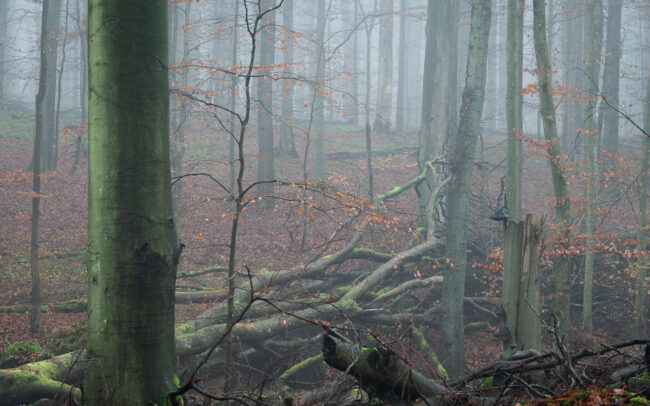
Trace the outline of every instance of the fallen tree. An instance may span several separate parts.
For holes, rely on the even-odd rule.
[[[368,393],[389,400],[399,399],[404,400],[414,400],[449,393],[449,389],[426,377],[421,373],[412,368],[393,351],[388,346],[380,345],[373,347],[365,347],[347,338],[333,329],[325,327],[326,333],[323,337],[323,343],[322,352],[324,361],[332,367],[357,378],[360,386]]]
[[[181,360],[192,359],[197,355],[213,350],[226,334],[230,334],[241,343],[263,351],[264,342],[273,337],[298,328],[301,332],[308,331],[304,326],[318,327],[325,324],[341,321],[348,315],[393,325],[402,321],[428,318],[426,310],[420,315],[408,313],[392,315],[384,309],[381,315],[374,309],[364,309],[362,299],[382,296],[371,292],[390,275],[399,275],[399,271],[406,263],[426,259],[442,247],[443,243],[439,240],[432,239],[394,255],[356,247],[371,222],[367,217],[359,225],[350,242],[333,254],[326,255],[308,264],[277,272],[260,272],[247,278],[248,286],[240,288],[235,298],[237,313],[247,313],[230,331],[224,321],[225,306],[219,305],[190,322],[181,325],[176,328],[176,352]],[[84,366],[83,353],[70,353],[51,359],[0,372],[0,405],[11,405],[34,402],[43,397],[49,398],[67,391],[73,395],[77,393],[72,389],[83,374]],[[260,292],[285,286],[299,278],[308,278],[322,275],[330,266],[342,263],[350,259],[363,259],[383,263],[374,270],[349,286],[340,288],[340,295],[326,299],[318,295],[309,294],[281,308],[273,298],[261,297]],[[378,210],[382,202],[398,195],[423,181],[427,171],[433,167],[429,164],[424,171],[406,184],[378,197],[374,209]],[[177,297],[205,298],[206,292],[177,293]],[[442,280],[438,277],[429,280],[420,287],[425,287]],[[300,292],[288,290],[286,294],[295,295]],[[403,284],[399,281],[396,289],[403,289]],[[208,293],[211,299],[215,293]],[[61,392],[54,391],[57,386]],[[277,315],[269,317],[273,312]]]

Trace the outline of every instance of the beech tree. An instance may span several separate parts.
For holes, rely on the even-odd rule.
[[[57,166],[55,123],[56,119],[55,114],[56,101],[58,49],[59,29],[62,4],[62,0],[50,0],[49,2],[47,19],[45,28],[47,41],[45,49],[46,55],[48,59],[46,75],[47,75],[47,85],[45,89],[43,112],[42,135],[40,158],[42,171],[48,171],[55,170]]]
[[[258,95],[259,103],[258,126],[258,158],[257,179],[260,183],[257,188],[257,192],[267,197],[273,193],[274,187],[271,182],[274,178],[274,152],[273,99],[272,76],[263,75],[258,80]],[[271,68],[274,63],[275,53],[275,13],[270,13],[261,32],[260,45],[260,64],[272,72]],[[259,4],[260,13],[270,9],[274,7],[275,0],[261,0]],[[271,207],[272,201],[267,199],[261,205],[266,208]]]
[[[382,15],[380,19],[379,40],[378,65],[377,106],[374,124],[374,131],[381,133],[387,133],[391,130],[392,104],[393,41],[393,0],[380,0],[379,10]]]
[[[608,0],[604,69],[602,92],[611,106],[615,108],[619,107],[620,74],[622,50],[621,37],[622,0]],[[602,103],[598,118],[598,130],[602,129],[602,136],[601,140],[602,150],[601,155],[604,166],[603,173],[606,173],[613,168],[615,161],[614,157],[618,152],[618,144],[619,128],[618,119],[619,113],[613,109],[608,107],[606,103]]]
[[[543,123],[546,143],[545,148],[548,155],[551,168],[553,189],[555,200],[555,217],[558,253],[555,258],[554,271],[555,294],[554,299],[554,313],[558,323],[558,335],[562,341],[566,340],[570,321],[569,317],[570,313],[571,259],[568,249],[570,243],[571,209],[566,175],[563,166],[564,159],[562,155],[557,134],[556,113],[553,97],[552,86],[552,67],[550,63],[546,37],[545,0],[533,0],[533,24],[534,44],[537,67],[540,107],[540,111]]]
[[[316,15],[315,48],[312,65],[315,71],[313,90],[313,108],[314,134],[313,138],[314,148],[314,159],[313,178],[321,181],[324,177],[325,166],[324,149],[325,113],[324,108],[324,86],[325,56],[324,46],[326,15],[326,0],[317,0],[316,7]]]
[[[583,297],[583,326],[586,333],[593,333],[592,297],[593,285],[594,251],[595,240],[594,235],[596,224],[596,188],[597,174],[595,156],[596,141],[597,137],[596,108],[599,71],[599,57],[602,41],[602,0],[588,0],[584,38],[585,42],[586,87],[585,96],[588,100],[584,108],[585,124],[582,131],[584,138],[584,154],[586,159],[585,176],[586,197],[587,201],[586,226],[585,271]]]
[[[480,131],[480,126],[485,90],[488,44],[491,16],[491,0],[472,0],[470,33],[465,84],[462,99],[458,132],[450,154],[451,181],[449,185],[448,202],[448,211],[446,255],[450,261],[450,265],[444,269],[443,280],[442,306],[444,317],[441,325],[444,345],[449,351],[448,370],[452,376],[461,375],[465,370],[463,307],[463,302],[467,261],[467,247],[470,177],[473,169],[476,146]]]
[[[508,0],[507,11],[506,70],[507,77],[506,96],[505,101],[507,149],[506,196],[508,210],[512,220],[517,221],[521,218],[521,154],[522,144],[519,138],[522,134],[522,99],[521,92],[522,86],[523,32],[523,24],[524,8],[522,3],[517,0]]]
[[[0,100],[2,100],[4,95],[5,71],[5,64],[4,62],[6,58],[7,36],[7,31],[9,11],[9,6],[8,1],[0,2]]]
[[[634,333],[639,337],[644,336],[644,330],[647,325],[647,301],[648,303],[647,271],[650,261],[647,254],[647,216],[646,209],[648,173],[650,154],[650,116],[650,76],[646,81],[646,92],[644,102],[644,130],[646,134],[642,134],[642,146],[641,161],[639,167],[639,200],[638,204],[639,214],[637,218],[637,273],[637,278],[636,291],[634,303],[634,312],[635,320]]]
[[[419,137],[420,148],[418,158],[418,162],[422,170],[425,163],[443,154],[443,147],[450,129],[451,117],[456,114],[449,100],[456,97],[456,91],[449,85],[453,60],[455,53],[447,36],[455,22],[454,6],[449,1],[429,0],[428,4],[424,69],[424,76],[422,86],[423,98]],[[423,225],[426,216],[425,209],[428,205],[430,194],[441,180],[429,172],[427,180],[418,187],[418,215]]]
[[[164,404],[167,396],[177,385],[174,328],[174,289],[179,251],[172,211],[170,170],[168,73],[166,65],[168,49],[167,22],[167,3],[159,1],[89,0],[89,134],[90,140],[88,210],[88,321],[87,366],[84,389],[86,404]]]
[[[44,134],[46,93],[48,80],[48,66],[49,60],[47,51],[48,37],[47,22],[50,11],[50,1],[46,0],[43,4],[41,21],[40,49],[41,53],[40,58],[39,86],[36,98],[36,114],[34,142],[32,188],[34,195],[32,199],[30,256],[31,286],[31,293],[30,332],[35,333],[42,332],[41,309],[41,290],[39,254],[39,235],[41,178],[41,157]]]

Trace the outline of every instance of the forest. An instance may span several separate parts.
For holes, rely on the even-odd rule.
[[[650,152],[650,0],[0,0],[0,405],[609,405],[650,403],[650,267],[647,199]]]

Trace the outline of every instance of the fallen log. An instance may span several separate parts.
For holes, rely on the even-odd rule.
[[[356,377],[361,387],[369,394],[389,400],[401,399],[410,401],[450,393],[449,389],[428,378],[412,368],[387,346],[382,345],[375,347],[364,347],[354,342],[330,328],[325,328],[326,333],[323,337],[323,344],[322,351],[325,362],[332,367],[346,373]]]
[[[79,399],[81,394],[80,390],[76,386],[82,379],[85,366],[85,351],[76,351],[42,361],[27,364],[17,368],[0,370],[0,406],[9,406],[33,403],[44,398],[65,401],[72,397]]]
[[[179,279],[185,278],[194,277],[206,274],[222,272],[226,272],[228,267],[222,266],[214,266],[212,267],[206,268],[198,270],[178,273],[176,278]]]

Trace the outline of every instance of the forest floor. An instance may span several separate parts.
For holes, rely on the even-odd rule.
[[[277,270],[308,262],[317,254],[332,252],[346,243],[352,231],[344,232],[331,242],[331,236],[346,219],[367,205],[367,176],[365,158],[339,158],[326,162],[326,192],[304,194],[301,189],[289,186],[276,186],[274,208],[264,211],[251,202],[245,211],[239,236],[238,267],[245,265],[252,270]],[[34,335],[29,334],[29,313],[11,306],[29,305],[30,289],[29,244],[30,240],[31,174],[27,170],[32,154],[32,117],[20,112],[0,109],[0,351],[16,342],[38,344],[43,351],[56,351],[58,342],[71,333],[77,335],[86,313],[47,311],[43,316],[45,333]],[[44,305],[86,297],[87,160],[84,154],[76,174],[70,174],[75,146],[75,134],[64,134],[60,142],[58,170],[43,175],[40,242],[41,278]],[[615,178],[623,196],[604,208],[603,225],[600,230],[602,244],[597,263],[595,297],[598,302],[595,335],[588,337],[580,332],[581,254],[575,264],[574,320],[571,340],[576,349],[597,343],[609,343],[624,340],[628,333],[634,272],[626,263],[635,221],[634,167],[623,164],[637,161],[636,140],[625,141],[620,169]],[[490,297],[497,303],[500,297],[500,225],[487,219],[496,204],[505,170],[505,138],[501,135],[484,135],[473,179],[470,228],[469,232],[472,251],[467,287],[468,295]],[[185,245],[181,266],[182,272],[226,265],[232,206],[221,189],[205,175],[183,178],[182,239]],[[416,158],[417,133],[373,134],[373,151],[400,151],[372,159],[376,195],[403,184],[418,173]],[[380,219],[362,245],[383,252],[399,252],[410,242],[415,229],[416,194],[410,191],[382,207]],[[197,121],[188,129],[184,173],[209,173],[228,185],[227,136]],[[552,223],[552,198],[548,165],[532,140],[526,149],[524,169],[524,212],[533,212],[536,219],[546,214],[547,229]],[[468,369],[479,368],[499,359],[502,344],[491,335],[496,325],[466,335]],[[341,124],[327,127],[326,153],[364,152],[365,146],[361,128]],[[277,179],[299,183],[303,178],[304,132],[296,128],[296,142],[301,158],[275,157]],[[225,291],[225,276],[217,272],[178,281],[184,289],[206,288],[219,292]],[[247,139],[247,184],[253,183],[257,165],[256,130],[254,124]],[[177,304],[176,313],[178,323],[191,319],[209,307],[211,303]],[[577,207],[575,215],[580,228],[583,203],[579,163],[573,170],[572,185]],[[551,302],[550,261],[542,260],[544,314],[548,314]],[[439,334],[434,328],[427,328],[424,335],[444,362],[444,349],[437,346]],[[336,272],[352,272],[366,269],[368,264],[359,260],[345,262]],[[413,268],[414,277],[428,277],[432,271]],[[467,322],[481,320],[481,316],[469,314]],[[44,355],[32,352],[25,360]],[[551,338],[545,335],[544,341],[549,347]],[[305,209],[303,198],[312,204]]]

